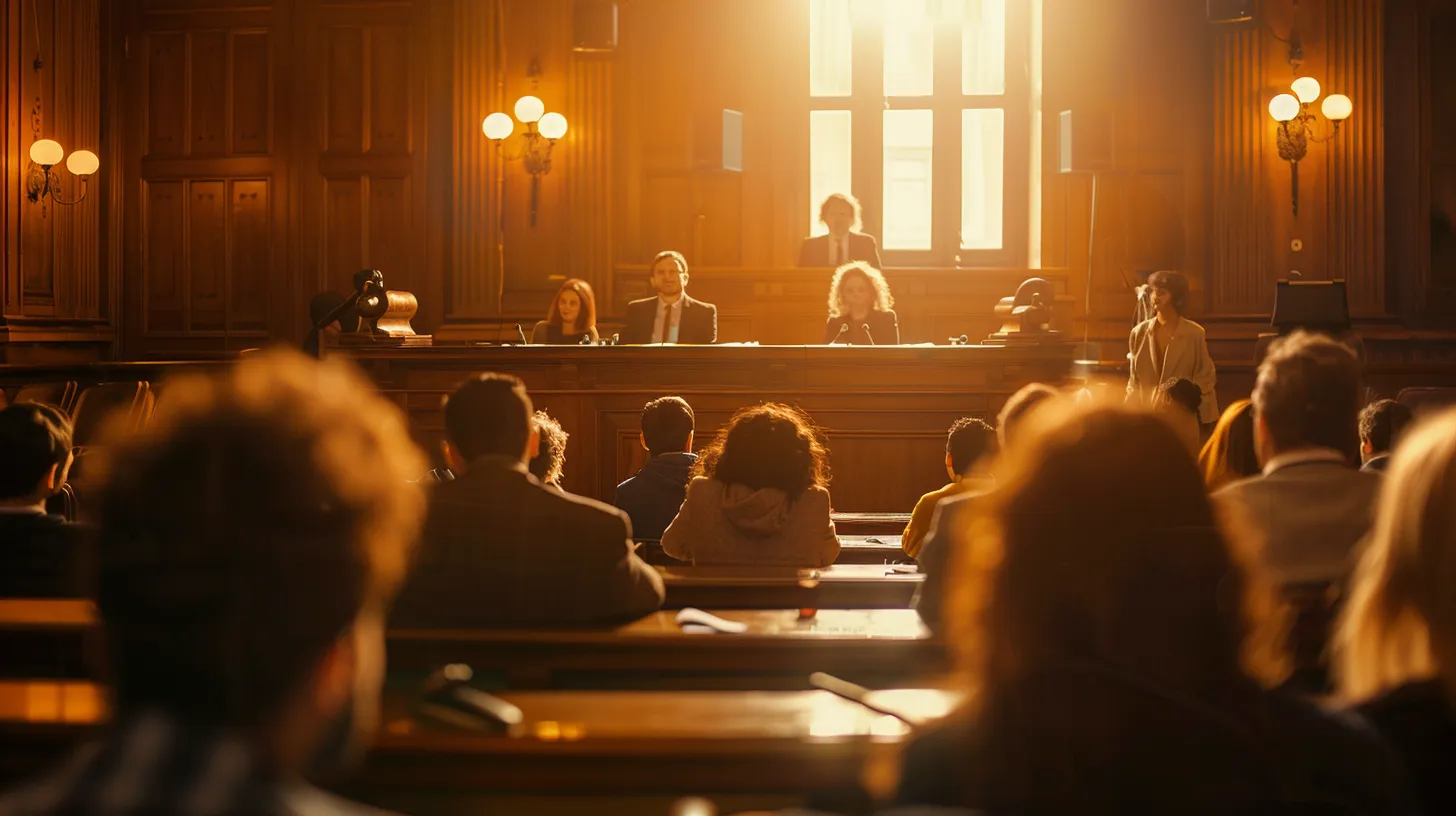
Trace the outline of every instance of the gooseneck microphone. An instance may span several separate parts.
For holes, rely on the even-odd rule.
[[[522,345],[527,345],[529,344],[521,324],[515,324],[515,329],[520,339]]]
[[[869,342],[869,345],[876,345],[875,341],[870,331],[869,323],[863,323],[861,328]]]
[[[850,328],[848,323],[842,323],[838,332],[829,345],[838,344],[841,338],[848,332]]]

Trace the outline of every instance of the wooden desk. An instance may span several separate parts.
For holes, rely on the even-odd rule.
[[[612,630],[460,631],[438,630],[394,630],[389,633],[389,664],[392,677],[416,683],[423,674],[445,663],[469,663],[488,685],[509,688],[805,689],[810,673],[821,670],[873,688],[922,684],[944,673],[947,663],[944,646],[933,638],[913,610],[824,610],[809,619],[801,619],[797,610],[715,611],[718,616],[749,625],[744,634],[698,634],[681,631],[672,612],[660,612]]]
[[[908,607],[924,576],[891,572],[882,564],[837,564],[830,567],[812,570],[780,568],[715,566],[657,567],[666,585],[666,610],[693,607],[708,609],[903,609]]]
[[[872,536],[880,537],[891,535],[898,537],[902,534],[910,519],[910,513],[835,513],[831,515],[842,541],[845,535]]]
[[[905,554],[902,548],[902,536],[898,532],[894,534],[838,535],[842,549],[835,564],[861,564],[882,565],[890,563],[913,563],[915,560]]]

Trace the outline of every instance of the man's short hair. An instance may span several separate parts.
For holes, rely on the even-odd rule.
[[[955,421],[949,430],[946,449],[951,461],[951,468],[955,473],[963,475],[978,461],[996,452],[998,448],[996,430],[980,418],[965,417]]]
[[[1276,452],[1314,446],[1336,449],[1354,459],[1358,450],[1357,420],[1360,406],[1361,376],[1357,358],[1350,348],[1328,336],[1298,331],[1270,343],[1267,355],[1259,366],[1252,398],[1257,418],[1267,430]]]
[[[510,374],[484,373],[465,381],[447,398],[444,407],[446,432],[452,447],[467,461],[490,454],[522,458],[526,451],[531,429],[532,403],[521,380]]]
[[[0,411],[0,499],[14,499],[29,496],[35,492],[41,481],[52,467],[63,467],[72,449],[72,424],[65,414],[53,406],[28,402],[11,405]]]
[[[1175,271],[1158,271],[1151,274],[1148,279],[1148,286],[1165,289],[1170,292],[1174,309],[1181,315],[1186,313],[1188,305],[1189,287],[1187,279],[1182,273]]]
[[[1202,400],[1202,392],[1199,386],[1191,380],[1184,378],[1169,378],[1160,384],[1156,390],[1154,401],[1154,405],[1167,405],[1178,406],[1196,415],[1199,411]]]
[[[123,712],[159,706],[192,722],[234,726],[262,724],[298,691],[325,655],[366,608],[384,610],[403,579],[425,506],[416,480],[427,467],[399,411],[345,363],[310,361],[293,352],[271,351],[247,357],[223,374],[170,379],[165,400],[147,429],[134,435],[115,433],[100,450],[98,601],[117,703]]]
[[[1359,436],[1362,442],[1369,442],[1373,454],[1386,454],[1393,450],[1400,437],[1413,418],[1412,410],[1403,404],[1391,399],[1383,399],[1371,403],[1361,410],[1358,420]]]
[[[659,252],[653,259],[649,267],[648,275],[650,276],[657,265],[664,259],[673,259],[678,267],[681,273],[688,273],[689,269],[688,264],[683,254],[675,250],[665,250]]]
[[[652,456],[668,453],[681,452],[686,448],[695,428],[695,416],[691,407],[683,398],[676,396],[664,396],[646,403],[641,413],[641,429],[644,443]]]
[[[543,483],[554,482],[560,479],[563,471],[567,444],[569,435],[561,426],[559,422],[544,411],[536,411],[532,416],[532,425],[538,434],[539,444],[537,455],[528,462],[528,471]]]
[[[1059,392],[1053,387],[1040,383],[1032,383],[1023,387],[1011,396],[1003,406],[997,417],[997,431],[1001,448],[1011,447],[1013,434],[1020,423],[1032,409],[1044,401],[1059,396]]]

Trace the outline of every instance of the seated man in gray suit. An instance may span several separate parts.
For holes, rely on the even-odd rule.
[[[1230,484],[1213,493],[1215,501],[1230,510],[1234,520],[1250,529],[1268,577],[1279,585],[1343,581],[1349,571],[1356,546],[1370,529],[1380,476],[1356,469],[1361,388],[1359,364],[1352,349],[1326,336],[1298,332],[1274,342],[1260,365],[1253,394],[1255,445],[1263,473]]]
[[[964,525],[977,498],[987,494],[988,490],[975,490],[941,499],[936,506],[923,544],[916,558],[921,571],[926,577],[914,604],[927,626],[938,631],[949,575],[955,568],[953,555],[958,545],[957,533]],[[1038,383],[1025,385],[1007,400],[997,418],[997,440],[1003,452],[1013,444],[1018,425],[1038,405],[1060,393],[1050,386]]]
[[[446,457],[456,479],[433,486],[418,562],[401,595],[392,622],[401,627],[474,628],[609,624],[633,619],[659,609],[665,596],[661,576],[634,554],[629,518],[621,511],[596,501],[552,490],[530,475],[526,465],[539,444],[531,423],[532,405],[521,381],[513,376],[487,373],[465,381],[445,403]]]

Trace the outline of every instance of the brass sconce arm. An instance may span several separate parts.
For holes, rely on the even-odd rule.
[[[68,206],[76,205],[85,199],[88,189],[86,176],[80,176],[81,188],[80,195],[71,200],[64,200],[60,194],[60,180],[52,165],[42,165],[31,163],[27,171],[27,183],[26,188],[28,201],[35,203],[48,196],[57,204]]]

